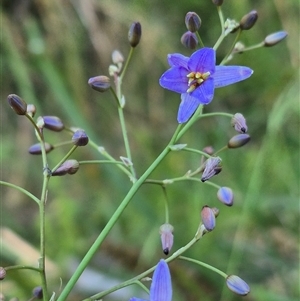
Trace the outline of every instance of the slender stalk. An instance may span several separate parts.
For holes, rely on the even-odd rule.
[[[60,161],[51,171],[53,172],[57,170],[57,168],[61,166],[71,155],[77,148],[79,146],[73,145],[71,149],[68,152]]]

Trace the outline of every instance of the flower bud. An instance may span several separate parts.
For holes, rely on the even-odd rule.
[[[198,31],[201,25],[201,20],[199,16],[194,12],[188,12],[185,17],[185,23],[187,28],[190,32],[194,32]]]
[[[172,225],[167,223],[165,223],[160,227],[160,231],[162,247],[163,251],[165,255],[168,255],[173,245],[173,231],[174,229]]]
[[[206,181],[215,175],[216,175],[221,172],[222,168],[221,165],[221,161],[222,161],[220,157],[212,157],[205,161],[205,166],[201,179],[202,183]]]
[[[202,208],[201,212],[201,216],[202,222],[205,227],[208,230],[206,231],[211,231],[215,228],[216,222],[216,220],[214,212],[211,208],[206,205]]]
[[[246,133],[248,129],[246,123],[246,121],[244,117],[241,113],[237,113],[232,117],[231,122],[231,124],[235,129],[237,132],[242,133]]]
[[[124,58],[120,51],[118,50],[114,50],[112,53],[112,59],[113,63],[117,65],[124,62]]]
[[[42,287],[38,286],[34,288],[32,292],[33,297],[37,299],[43,299],[43,294]]]
[[[250,292],[250,288],[246,282],[239,277],[235,275],[229,275],[226,279],[226,283],[229,289],[235,293],[239,295],[245,296],[246,295]]]
[[[10,94],[9,96],[8,94],[7,100],[10,106],[14,111],[17,115],[25,115],[27,111],[27,104],[22,98],[15,94]]]
[[[279,31],[274,33],[273,33],[267,36],[264,40],[264,46],[267,47],[271,47],[277,44],[287,37],[288,33],[285,31]]]
[[[222,187],[218,190],[217,195],[218,199],[224,204],[228,206],[232,206],[233,202],[233,197],[234,199],[233,193],[231,189],[227,187]]]
[[[46,128],[53,131],[58,132],[62,131],[64,129],[64,125],[61,120],[61,119],[55,116],[43,116],[44,124],[44,128]]]
[[[43,117],[39,116],[37,119],[36,124],[37,126],[40,130],[44,128],[45,123]]]
[[[233,33],[235,32],[240,28],[240,24],[238,22],[233,19],[226,19],[225,24],[224,22],[224,27],[225,31],[224,33],[226,37],[229,33]]]
[[[217,6],[221,6],[223,4],[223,0],[212,0],[212,3],[216,5]]]
[[[181,39],[181,43],[186,47],[190,49],[195,49],[198,43],[198,41],[197,36],[193,33],[189,31],[188,31],[182,35]]]
[[[0,268],[0,281],[4,279],[6,275],[6,271],[5,268],[1,267]]]
[[[246,144],[250,141],[250,135],[246,134],[240,134],[232,137],[229,141],[227,146],[229,147],[227,148],[237,148],[241,147]]]
[[[93,77],[88,80],[88,84],[89,84],[91,88],[99,92],[103,92],[107,91],[110,87],[110,79],[106,76],[95,76],[97,77]]]
[[[253,10],[244,16],[242,18],[240,22],[240,28],[243,30],[248,30],[252,28],[256,22],[258,18],[258,16],[257,11]]]
[[[139,43],[141,38],[142,31],[141,28],[141,24],[138,22],[133,22],[130,27],[128,34],[128,38],[129,42],[132,47],[136,47]]]
[[[28,152],[31,154],[36,155],[40,155],[42,153],[41,149],[41,145],[42,144],[38,143],[36,144],[35,144],[29,147]],[[44,145],[46,153],[48,153],[54,149],[53,145],[49,144],[50,143],[45,142]]]
[[[203,148],[203,152],[207,153],[208,155],[212,155],[215,151],[213,147],[211,146],[207,146]]]
[[[34,116],[36,112],[36,108],[35,105],[31,104],[28,104],[27,107],[27,114],[31,116],[31,117],[35,117]]]
[[[89,139],[84,130],[80,129],[78,129],[73,135],[72,140],[73,144],[77,146],[84,146],[88,144]]]
[[[74,174],[78,171],[79,167],[79,162],[76,160],[71,160],[73,159],[65,161],[62,165],[61,165],[54,171],[52,172],[52,176],[62,176],[68,174]]]

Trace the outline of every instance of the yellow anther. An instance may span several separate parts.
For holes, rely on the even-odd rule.
[[[195,90],[196,89],[196,85],[191,85],[187,90],[186,92],[189,93]]]
[[[197,84],[200,85],[203,81],[204,83],[204,79],[200,78],[198,79],[197,80]]]
[[[192,72],[186,75],[188,78],[194,78],[195,76],[195,72]]]
[[[206,79],[210,76],[210,72],[209,71],[202,74],[202,78],[205,80]]]
[[[195,75],[195,78],[198,79],[202,77],[202,74],[199,72],[198,71]]]

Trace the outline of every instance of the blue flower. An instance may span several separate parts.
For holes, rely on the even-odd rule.
[[[247,79],[253,72],[250,68],[241,66],[216,66],[216,53],[214,49],[210,48],[203,48],[193,53],[190,58],[177,53],[168,55],[168,62],[171,68],[162,75],[159,82],[162,87],[181,94],[181,102],[179,108],[177,119],[179,123],[183,123],[189,120],[200,104],[201,105],[209,104],[212,100],[214,95],[214,89],[225,86]]]
[[[171,278],[169,269],[167,263],[162,259],[157,265],[152,278],[152,283],[150,289],[150,301],[171,301],[172,297],[172,293]],[[137,298],[136,299],[135,297],[130,299],[130,301],[145,301],[145,300]]]

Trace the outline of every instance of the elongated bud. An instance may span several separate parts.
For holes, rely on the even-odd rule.
[[[42,153],[41,149],[41,145],[42,144],[39,143],[35,144],[29,147],[28,152],[33,155],[40,155]],[[46,153],[48,153],[54,149],[53,145],[50,144],[46,142],[44,144]]]
[[[232,206],[234,197],[233,194],[232,190],[228,187],[222,187],[218,190],[217,195],[218,199],[224,204],[228,206]]]
[[[194,12],[188,12],[185,17],[185,23],[187,28],[190,32],[194,32],[198,31],[201,25],[201,20],[199,16]]]
[[[68,174],[74,174],[78,171],[79,167],[79,162],[76,160],[71,159],[66,161],[61,165],[54,171],[52,172],[52,176],[62,176]]]
[[[221,6],[223,4],[223,0],[212,0],[212,3],[217,6]]]
[[[38,286],[34,288],[32,292],[33,297],[37,299],[43,299],[43,294],[42,287]]]
[[[110,87],[110,79],[106,76],[95,76],[97,77],[93,77],[88,80],[88,84],[92,87],[91,88],[99,92],[103,92],[107,91]]]
[[[258,18],[258,16],[257,11],[253,10],[244,16],[242,18],[240,22],[240,28],[243,30],[248,30],[252,28],[256,22]]]
[[[0,268],[0,281],[4,279],[6,275],[6,271],[5,268],[1,267]]]
[[[206,231],[211,231],[215,228],[216,222],[216,220],[214,212],[209,206],[205,205],[202,209],[201,212],[201,216],[202,222],[205,227],[208,230]]]
[[[241,113],[237,113],[232,117],[231,124],[235,129],[237,132],[242,133],[246,133],[248,129],[246,123],[246,121],[244,117]]]
[[[229,275],[226,279],[226,283],[229,289],[235,293],[239,295],[245,296],[246,295],[250,292],[250,288],[248,284],[243,280],[239,277],[235,275]]]
[[[232,137],[229,141],[227,146],[229,147],[227,148],[237,148],[241,147],[246,144],[250,141],[250,135],[246,134],[240,134]]]
[[[264,40],[264,46],[267,47],[271,47],[279,43],[288,36],[288,33],[285,31],[279,31],[274,33],[273,33],[267,36]]]
[[[160,227],[160,231],[162,247],[163,251],[165,255],[168,255],[173,245],[173,231],[174,229],[172,225],[167,223],[165,223]]]
[[[216,175],[221,172],[222,168],[221,165],[221,161],[222,161],[220,157],[212,157],[205,161],[205,166],[201,179],[202,183],[206,181],[215,175]]]
[[[64,129],[64,125],[61,120],[61,119],[55,116],[43,116],[44,124],[44,128],[46,128],[53,131],[58,132],[62,131]]]
[[[84,146],[88,144],[89,139],[84,130],[80,129],[77,129],[73,135],[72,140],[72,141],[74,145],[79,146]]]
[[[35,105],[31,104],[28,104],[27,107],[27,114],[31,116],[31,117],[35,117],[34,116],[36,112],[36,108]]]
[[[198,41],[197,36],[193,33],[189,31],[188,31],[182,35],[181,39],[181,43],[187,48],[191,49],[195,49],[197,47]]]
[[[128,38],[129,42],[132,47],[136,47],[139,43],[141,38],[142,33],[141,24],[138,22],[133,22],[130,27],[128,34]]]
[[[9,96],[8,94],[7,100],[10,106],[14,111],[17,115],[25,115],[27,111],[27,104],[22,98],[15,94],[10,94]]]

